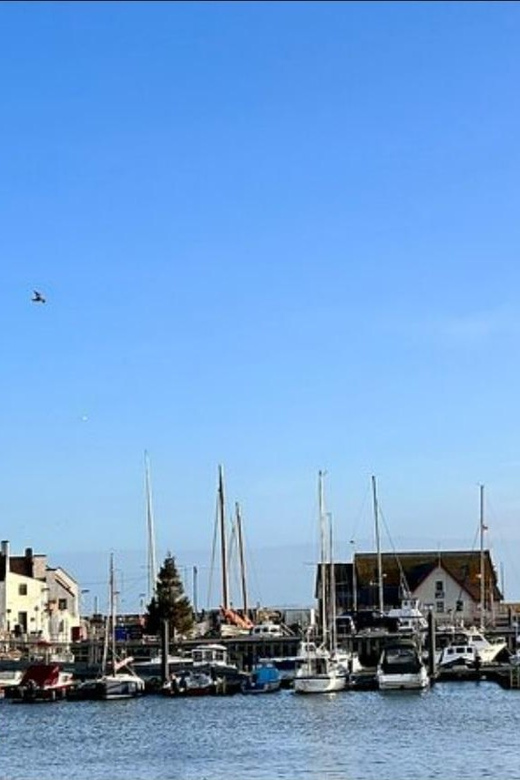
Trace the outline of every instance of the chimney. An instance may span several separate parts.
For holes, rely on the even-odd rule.
[[[9,566],[10,548],[9,541],[5,540],[0,542],[0,554],[6,559],[4,564],[5,568],[5,575],[9,574]]]
[[[25,549],[25,557],[28,558],[32,558],[33,556],[33,548],[28,547],[28,548]]]

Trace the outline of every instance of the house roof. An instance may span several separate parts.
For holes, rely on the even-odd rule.
[[[404,576],[408,588],[414,592],[430,573],[440,566],[477,602],[480,597],[480,551],[433,551],[429,552],[409,552],[381,553],[385,587],[391,586],[399,587]],[[367,586],[377,579],[377,553],[355,553],[355,561],[357,578],[359,586]],[[484,553],[484,574],[486,583],[492,583],[494,600],[501,600],[502,596],[498,588],[496,575],[492,562],[490,553],[487,549]]]

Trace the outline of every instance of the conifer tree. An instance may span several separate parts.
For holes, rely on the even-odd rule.
[[[194,624],[194,618],[193,611],[188,598],[184,593],[184,587],[176,566],[175,559],[172,555],[168,553],[158,575],[155,595],[147,606],[146,625],[147,632],[151,634],[159,634],[162,620],[167,620],[169,624],[169,633],[171,638],[188,635]]]

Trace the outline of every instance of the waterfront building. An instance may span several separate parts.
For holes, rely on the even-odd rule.
[[[9,541],[2,541],[0,545],[0,636],[6,640],[14,636],[22,639],[55,643],[67,643],[71,641],[73,630],[80,626],[79,605],[79,585],[62,567],[52,567],[47,564],[47,555],[35,554],[31,548],[27,548],[23,556],[11,556]]]
[[[400,606],[402,599],[407,597],[418,598],[421,609],[425,612],[432,610],[438,624],[454,622],[481,623],[482,605],[484,610],[483,620],[491,624],[499,610],[503,596],[498,586],[496,571],[489,550],[473,551],[394,552],[381,554],[382,595],[385,611]],[[355,553],[352,563],[334,563],[334,574],[337,613],[379,608],[378,557],[376,553]],[[317,571],[316,584],[316,597],[319,604],[321,589],[321,569],[323,565],[329,577],[331,564],[320,564]],[[481,575],[484,571],[484,587],[481,589]]]

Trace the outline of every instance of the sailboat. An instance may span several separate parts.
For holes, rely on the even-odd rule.
[[[333,577],[327,578],[326,571],[327,566],[326,545],[326,515],[324,505],[324,493],[323,486],[324,472],[320,471],[318,484],[319,502],[320,543],[321,549],[320,561],[321,581],[321,622],[322,644],[318,646],[313,639],[311,626],[304,642],[301,643],[299,654],[300,659],[294,681],[294,692],[304,694],[336,692],[345,689],[347,681],[347,672],[344,666],[337,660],[337,649],[335,645],[335,635],[334,626],[329,626],[329,603],[333,606],[336,595],[332,593]],[[333,564],[329,561],[331,575],[333,570]]]
[[[94,680],[82,683],[71,693],[70,698],[103,700],[133,698],[143,694],[145,690],[145,683],[130,667],[133,658],[118,659],[116,653],[115,625],[116,627],[115,599],[114,555],[110,555],[110,575],[109,579],[110,599],[110,612],[107,618],[101,672],[100,676]]]

